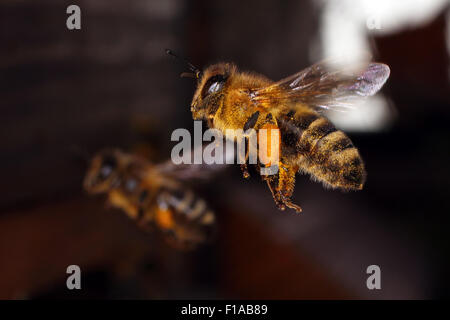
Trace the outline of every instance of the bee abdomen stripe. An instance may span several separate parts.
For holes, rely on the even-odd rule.
[[[202,199],[196,199],[198,200],[193,203],[194,204],[193,208],[190,210],[189,210],[188,214],[189,218],[193,220],[198,218],[203,214],[206,209],[206,204],[204,200]]]
[[[337,131],[333,124],[324,118],[316,120],[314,123],[311,124],[311,130],[308,130],[312,136],[316,139],[316,143],[319,143],[318,142],[329,134],[334,132]]]
[[[191,204],[194,199],[194,196],[192,192],[188,191],[189,192],[185,192],[183,198],[180,199],[173,195],[170,198],[170,204],[177,210],[181,212],[184,212],[190,208]]]
[[[330,158],[334,161],[336,161],[342,164],[355,165],[357,166],[361,164],[361,160],[358,151],[355,147],[351,147],[340,151],[341,152],[335,152],[330,155]]]
[[[303,113],[297,113],[297,117],[295,119],[295,123],[297,127],[303,131],[307,129],[313,122],[317,120],[320,116],[314,113],[307,113],[301,114]]]
[[[291,110],[283,116],[278,119],[278,123],[281,131],[283,141],[285,145],[287,152],[295,153],[296,152],[304,153],[308,151],[305,144],[304,146],[301,141],[305,132],[311,124],[315,121],[321,117],[318,114],[310,111],[311,110]]]
[[[338,140],[333,141],[331,148],[332,151],[335,152],[340,152],[347,149],[352,148],[354,148],[354,146],[350,139],[346,136],[344,136],[344,137]]]
[[[318,140],[325,136],[329,133],[336,131],[335,127],[324,117],[319,117],[311,123],[308,128],[304,131],[299,140],[298,144],[300,152],[307,154],[313,152],[314,147]]]
[[[349,148],[354,147],[351,141],[342,131],[336,130],[319,139],[314,146],[311,152],[311,154],[317,153],[319,162],[323,162],[331,153],[337,153]]]
[[[320,124],[316,126],[312,129],[307,131],[311,138],[311,153],[321,151],[323,145],[331,142],[334,133],[339,131],[327,120],[322,120]]]
[[[179,191],[177,192],[173,192],[169,197],[168,203],[176,209],[179,213],[184,215],[190,220],[195,220],[202,219],[205,213],[208,209],[206,203],[203,199],[196,197],[192,191],[188,191],[184,192]]]
[[[211,211],[207,211],[203,216],[201,219],[201,223],[205,225],[210,225],[214,223],[215,219],[214,213]]]

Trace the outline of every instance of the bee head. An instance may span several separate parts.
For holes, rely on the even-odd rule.
[[[166,49],[166,53],[170,55],[178,60],[183,62],[191,72],[185,72],[181,74],[181,77],[189,77],[197,80],[197,88],[191,104],[191,109],[194,120],[201,120],[211,118],[213,117],[219,106],[223,91],[226,87],[227,83],[231,76],[235,73],[237,69],[235,65],[230,63],[220,63],[212,65],[202,72],[202,71],[185,59],[177,55],[171,49]]]
[[[93,194],[100,193],[108,192],[119,180],[119,174],[120,152],[117,150],[104,150],[95,155],[91,161],[90,166],[84,180],[84,187],[86,191]]]
[[[197,120],[206,119],[209,115],[213,115],[217,109],[224,90],[226,88],[229,78],[236,72],[236,68],[233,64],[227,63],[220,63],[211,66],[204,70],[200,77],[198,79],[198,85],[191,104],[191,110],[193,114],[193,118]]]

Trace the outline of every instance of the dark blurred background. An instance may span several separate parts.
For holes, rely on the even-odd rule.
[[[0,298],[127,298],[150,299],[170,298],[359,299],[396,299],[449,298],[449,204],[450,102],[449,87],[450,11],[445,1],[400,1],[393,7],[382,1],[322,1],[249,1],[115,0],[75,1],[81,8],[81,30],[66,29],[66,9],[72,2],[52,0],[27,1],[10,0],[0,3],[0,99],[1,103],[0,124]],[[327,190],[305,176],[298,176],[294,200],[303,207],[304,215],[277,211],[268,190],[255,173],[249,182],[242,179],[239,167],[231,167],[197,189],[217,212],[219,229],[216,241],[193,252],[178,252],[153,235],[145,234],[119,210],[106,209],[103,197],[88,197],[81,188],[86,166],[72,150],[85,150],[92,153],[104,147],[120,147],[127,151],[143,153],[155,162],[167,159],[174,144],[169,138],[174,128],[194,128],[189,107],[195,83],[178,77],[184,68],[163,52],[170,47],[201,67],[222,60],[232,61],[245,70],[254,70],[276,80],[340,51],[340,45],[356,55],[364,50],[391,67],[391,76],[378,99],[360,115],[336,119],[336,124],[347,131],[366,162],[368,181],[363,191],[352,193]],[[82,290],[66,290],[66,268],[74,263],[82,269]],[[382,290],[366,289],[366,267],[373,264],[380,265]]]

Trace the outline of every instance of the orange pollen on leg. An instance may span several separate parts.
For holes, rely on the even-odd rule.
[[[265,124],[260,128],[258,136],[259,156],[260,161],[264,164],[269,167],[275,164],[278,164],[280,152],[281,144],[281,136],[278,127],[274,124]],[[272,141],[272,138],[277,139],[276,141]]]
[[[155,219],[156,224],[163,229],[173,229],[175,223],[173,218],[173,214],[171,210],[158,208],[156,212]]]

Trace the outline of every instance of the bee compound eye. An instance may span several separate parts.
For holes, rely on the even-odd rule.
[[[100,175],[102,178],[106,178],[109,177],[112,172],[112,167],[108,166],[102,166],[100,170]]]
[[[219,92],[223,87],[226,81],[226,77],[222,75],[215,75],[208,79],[203,90],[202,97],[206,97],[207,95]]]
[[[115,158],[110,156],[106,156],[102,161],[99,173],[100,178],[105,179],[109,177],[111,175],[117,164],[117,162]]]
[[[213,83],[212,83],[208,89],[208,94],[219,92],[223,85],[223,82],[215,82]]]

